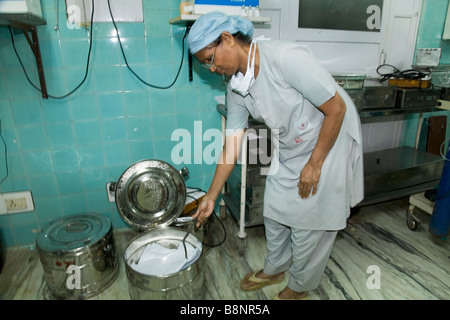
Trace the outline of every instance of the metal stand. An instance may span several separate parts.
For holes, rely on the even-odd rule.
[[[245,220],[246,198],[246,182],[247,160],[247,151],[246,153],[248,143],[247,138],[247,134],[245,131],[243,139],[241,150],[241,160],[242,164],[241,171],[241,191],[240,206],[239,213],[240,211],[239,222],[239,231],[237,235],[240,240],[238,250],[241,255],[245,253],[245,250],[247,246],[246,239],[247,235],[245,231]],[[222,197],[219,203],[221,218],[226,212],[226,203],[224,199],[226,192],[225,187],[222,190]],[[221,116],[222,124],[222,138],[224,143],[226,136],[226,119],[224,115]]]
[[[241,152],[241,187],[240,210],[240,215],[239,230],[238,237],[241,239],[245,239],[247,235],[245,232],[245,212],[246,198],[246,194],[247,160],[247,147],[248,143],[247,138],[247,132],[245,132],[243,138]]]

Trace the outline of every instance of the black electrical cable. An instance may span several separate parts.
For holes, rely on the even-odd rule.
[[[410,69],[402,71],[395,67],[395,66],[387,64],[383,64],[379,66],[378,67],[376,71],[382,77],[380,81],[381,82],[383,82],[391,78],[402,79],[411,79],[420,80],[430,74],[414,69]],[[393,68],[392,72],[389,72],[383,73],[379,70],[386,67],[389,68]]]
[[[0,185],[6,180],[9,174],[8,164],[7,153],[7,146],[6,142],[3,137],[2,132],[2,127],[1,118],[0,120],[0,137],[3,142],[4,146],[5,165],[6,169],[6,173],[4,177],[0,182]]]
[[[119,44],[125,63],[127,67],[134,76],[142,83],[152,88],[161,89],[168,89],[172,87],[176,82],[178,78],[182,68],[184,60],[185,48],[185,39],[188,33],[188,29],[187,28],[182,41],[182,53],[181,62],[177,73],[174,80],[173,81],[170,85],[166,86],[160,86],[151,84],[142,79],[129,65],[124,51],[117,26],[111,10],[110,1],[108,0],[107,2],[112,22],[116,31],[116,34]]]
[[[13,49],[18,59],[24,73],[28,81],[33,87],[39,91],[41,91],[42,90],[38,87],[30,80],[28,75],[22,62],[20,57],[17,52],[14,39],[11,28],[12,27],[8,26],[12,43]]]
[[[198,199],[190,195],[191,194],[197,192],[202,192],[206,194],[206,191],[205,191],[200,188],[197,188],[187,187],[192,190],[189,192],[187,192],[186,196],[190,198],[191,198],[196,201],[196,204],[199,204]]]
[[[216,218],[217,220],[221,224],[223,231],[224,235],[222,240],[218,243],[217,244],[213,244],[201,243],[204,245],[210,248],[213,248],[221,246],[226,240],[226,229],[222,221],[216,216],[215,212],[214,210],[212,214],[215,220]],[[207,225],[211,224],[213,222],[209,220],[208,219]]]
[[[226,240],[226,229],[223,223],[216,215],[215,211],[213,209],[212,217],[213,215],[213,219],[217,219],[221,225],[224,234],[223,238],[220,242],[216,244],[212,244],[202,243],[204,245],[210,248],[213,248],[221,246]],[[200,191],[200,192],[204,192],[206,195],[206,191],[205,191],[200,188],[193,188],[189,187],[190,189],[194,189],[192,191],[187,193],[187,197],[188,196],[195,199],[197,202],[198,205],[198,199],[196,199],[188,194]],[[207,229],[208,225],[212,223],[212,220],[208,219],[205,226],[205,229]]]
[[[93,34],[94,0],[92,0],[92,8],[90,24],[90,41],[89,48],[86,65],[85,73],[84,77],[80,83],[72,90],[68,93],[62,96],[54,96],[49,94],[48,97],[55,99],[63,99],[69,96],[79,89],[83,84],[87,78],[89,70],[89,65],[92,47],[93,41],[92,34]],[[8,26],[10,33],[11,39],[14,51],[17,57],[27,79],[30,84],[41,93],[43,91],[31,81],[28,75],[19,55],[16,49],[15,43],[11,28]]]

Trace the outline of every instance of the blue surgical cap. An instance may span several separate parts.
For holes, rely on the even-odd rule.
[[[246,36],[252,37],[253,33],[253,24],[249,19],[238,16],[228,16],[227,14],[220,12],[210,12],[199,17],[190,30],[188,36],[188,45],[192,55],[201,50],[219,38],[222,32],[227,31],[233,34],[239,32]]]

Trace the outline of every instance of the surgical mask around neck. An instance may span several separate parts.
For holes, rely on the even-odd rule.
[[[236,75],[233,75],[230,81],[230,84],[232,91],[237,93],[244,97],[248,95],[250,87],[254,84],[255,80],[254,75],[254,70],[256,51],[256,38],[251,43],[249,50],[247,66],[247,70],[245,76],[239,71]],[[253,55],[252,60],[250,65],[250,61],[252,50],[253,48]]]

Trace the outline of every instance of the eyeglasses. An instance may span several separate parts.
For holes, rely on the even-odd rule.
[[[213,48],[215,48],[213,53],[211,59],[210,63],[203,63],[202,66],[203,67],[207,69],[211,69],[211,68],[215,70],[217,68],[214,63],[214,59],[216,50],[217,49],[217,45]]]

